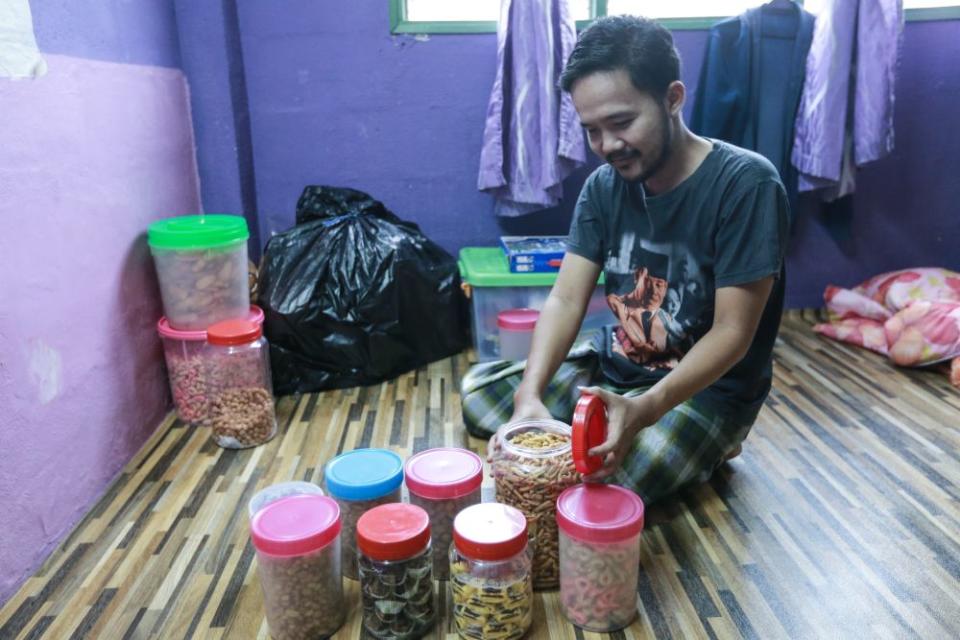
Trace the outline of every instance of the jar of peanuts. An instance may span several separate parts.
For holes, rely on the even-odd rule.
[[[430,517],[434,553],[433,564],[434,578],[444,580],[448,578],[449,566],[448,553],[452,540],[452,529],[455,516],[464,508],[481,502],[481,488],[483,469],[482,459],[473,452],[457,448],[435,448],[420,452],[406,460],[404,476],[409,493],[410,502],[423,508]]]
[[[342,570],[344,576],[355,580],[359,577],[357,559],[356,534],[357,522],[366,511],[383,504],[401,502],[401,492],[403,481],[403,464],[399,455],[386,449],[363,448],[347,452],[329,461],[324,469],[324,479],[328,493],[337,501],[342,513],[344,533],[342,555]]]
[[[158,321],[157,329],[162,341],[171,392],[177,414],[181,421],[195,425],[207,425],[209,417],[209,399],[205,381],[206,358],[208,354],[206,330],[185,331],[174,329],[165,316]],[[255,324],[262,325],[265,313],[258,307],[251,304],[247,319]]]
[[[496,503],[485,503],[468,507],[459,513],[454,520],[454,543],[449,551],[450,567],[450,580],[454,623],[460,638],[482,640],[493,638],[505,640],[516,640],[525,635],[532,623],[533,591],[531,580],[531,555],[528,543],[527,520],[520,511],[512,507]]]
[[[205,366],[205,383],[209,398],[209,418],[213,437],[220,447],[237,449],[260,445],[270,440],[277,432],[267,341],[262,335],[262,326],[246,320],[227,320],[213,325],[207,329],[208,350]]]
[[[580,482],[580,477],[573,465],[570,426],[556,420],[528,420],[505,425],[493,437],[491,444],[492,470],[495,481],[496,501],[518,508],[526,517],[531,528],[534,551],[533,570],[533,585],[535,589],[551,589],[559,586],[559,560],[558,539],[555,511],[556,500],[566,488]]]
[[[410,504],[394,503],[375,507],[362,515],[357,524],[358,557],[364,630],[373,637],[394,640],[406,640],[422,637],[433,625],[436,617],[432,571],[431,532],[429,516],[422,508]]]
[[[341,523],[339,509],[335,501],[328,497],[313,495],[296,495],[276,501],[257,512],[250,524],[251,538],[256,552],[258,570],[270,635],[275,640],[300,640],[329,637],[342,626],[346,612],[340,568],[340,545]]]
[[[630,624],[637,612],[637,583],[640,561],[640,538],[644,522],[644,505],[636,494],[622,487],[612,485],[588,483],[569,488],[562,493],[557,504],[560,551],[561,606],[566,617],[574,624],[588,631],[606,633],[623,628]]]

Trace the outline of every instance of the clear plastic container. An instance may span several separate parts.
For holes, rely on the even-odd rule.
[[[491,441],[492,470],[495,481],[496,498],[498,502],[518,508],[526,517],[532,532],[534,547],[533,586],[537,590],[557,588],[559,582],[559,556],[557,527],[555,515],[556,500],[564,490],[580,481],[572,460],[571,427],[556,420],[529,420],[506,425],[500,428]]]
[[[561,605],[564,615],[574,624],[588,631],[606,633],[627,627],[637,615],[637,582],[640,563],[640,538],[644,522],[644,505],[636,494],[619,486],[600,484],[582,484],[565,490],[558,500],[557,509],[560,547]]]
[[[148,242],[156,265],[165,315],[171,327],[180,330],[205,330],[208,326],[227,319],[244,317],[250,304],[249,293],[247,242],[249,233],[245,219],[239,216],[217,215],[201,215],[176,217],[155,222],[148,228]]]
[[[497,322],[500,341],[500,358],[506,360],[524,360],[528,357],[534,332],[540,312],[532,309],[512,309],[498,313]]]
[[[205,365],[205,382],[210,401],[209,419],[213,437],[218,445],[225,448],[237,449],[260,445],[272,439],[277,432],[277,425],[271,379],[268,344],[262,333],[262,327],[247,320],[227,320],[211,326],[207,332],[207,353]]]
[[[406,640],[420,637],[433,626],[436,617],[432,571],[431,534],[429,517],[425,511],[415,505],[397,503],[378,506],[362,514],[357,525],[358,556],[364,631],[375,637],[396,640]]]
[[[520,510],[496,503],[485,503],[466,508],[458,514],[454,522],[454,542],[450,550],[450,580],[454,621],[457,632],[461,638],[483,640],[494,637],[501,640],[517,640],[526,634],[532,624],[533,592],[531,580],[531,555],[528,543],[527,521]]]
[[[206,363],[209,356],[206,331],[181,331],[172,328],[165,316],[159,320],[157,327],[163,346],[171,392],[178,417],[184,422],[196,425],[207,425],[209,416],[209,393],[206,387],[205,374]],[[246,319],[261,326],[264,319],[263,311],[259,307],[251,305]]]
[[[294,495],[324,495],[323,490],[316,484],[304,481],[290,481],[274,484],[266,487],[255,494],[248,503],[248,513],[250,520],[262,509],[268,505],[280,499]]]
[[[356,528],[359,518],[367,511],[379,505],[401,502],[401,491],[403,480],[403,463],[398,455],[388,449],[355,449],[340,455],[328,462],[324,472],[324,479],[328,493],[335,499],[340,507],[344,532],[342,554],[342,570],[344,576],[355,580],[359,578],[357,561]]]
[[[421,452],[408,459],[405,465],[405,480],[409,493],[410,502],[424,509],[429,516],[433,543],[433,574],[436,579],[445,580],[449,577],[449,564],[448,553],[453,537],[453,520],[460,511],[467,507],[481,502],[481,488],[483,473],[483,463],[479,456],[468,450],[457,448],[436,448]]]
[[[281,499],[260,510],[251,521],[251,538],[256,551],[259,576],[270,634],[274,640],[294,640],[329,637],[342,626],[347,608],[344,601],[340,565],[340,542],[341,524],[339,510],[335,501],[327,497],[300,495]]]

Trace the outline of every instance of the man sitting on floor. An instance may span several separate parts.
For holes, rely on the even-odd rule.
[[[696,137],[685,125],[681,113],[687,90],[679,80],[680,60],[669,31],[652,20],[622,16],[600,19],[583,32],[560,79],[564,90],[570,92],[592,150],[607,162],[586,180],[577,203],[562,267],[537,324],[527,363],[488,363],[472,368],[463,381],[463,417],[470,432],[488,437],[501,425],[521,419],[554,417],[569,423],[580,383],[606,401],[609,419],[607,440],[590,452],[604,457],[603,468],[586,479],[612,481],[634,490],[649,504],[688,483],[705,480],[727,458],[737,454],[771,387],[773,347],[783,307],[785,250],[788,232],[788,202],[774,165],[757,154],[723,142]],[[571,349],[602,268],[605,276],[607,298],[619,324],[606,328],[597,340]]]

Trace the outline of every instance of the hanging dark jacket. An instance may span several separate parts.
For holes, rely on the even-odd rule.
[[[781,9],[764,5],[718,23],[711,28],[694,101],[691,128],[697,134],[723,140],[761,153],[778,168],[790,199],[792,210],[796,211],[797,173],[790,160],[796,114],[804,81],[806,62],[814,28],[814,16],[797,5]]]

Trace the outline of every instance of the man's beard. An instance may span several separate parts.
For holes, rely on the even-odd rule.
[[[643,171],[640,176],[631,180],[631,182],[644,183],[661,170],[666,164],[672,152],[672,131],[669,125],[669,118],[666,109],[661,109],[661,143],[660,152],[650,167]],[[624,157],[612,154],[607,156],[607,161],[611,164]]]

